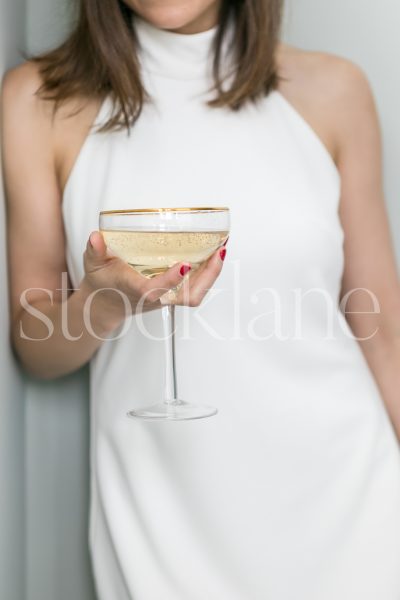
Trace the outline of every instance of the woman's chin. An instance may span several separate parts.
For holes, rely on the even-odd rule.
[[[153,11],[148,9],[145,14],[143,12],[140,16],[147,21],[159,29],[172,30],[178,30],[184,29],[190,26],[192,20],[187,10],[174,8],[161,8],[157,7],[157,9]]]

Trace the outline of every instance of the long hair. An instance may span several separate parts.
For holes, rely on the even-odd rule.
[[[57,48],[32,59],[38,63],[42,81],[38,94],[44,99],[54,101],[55,111],[64,102],[75,97],[103,99],[108,96],[112,99],[114,107],[113,115],[100,129],[104,131],[131,127],[137,119],[148,96],[141,79],[140,67],[137,55],[137,41],[133,24],[134,14],[121,0],[79,0],[79,9],[75,26],[66,40]],[[222,0],[214,48],[213,70],[215,95],[208,103],[214,107],[227,107],[237,111],[246,101],[255,101],[276,87],[277,81],[275,50],[279,38],[283,0]],[[235,71],[228,89],[223,89],[221,71],[222,43],[231,15],[234,19],[234,31],[232,41],[235,58]]]

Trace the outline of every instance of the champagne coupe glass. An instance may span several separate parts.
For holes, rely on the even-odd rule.
[[[193,208],[160,208],[104,211],[100,212],[100,230],[108,248],[142,275],[150,278],[165,271],[177,262],[189,261],[193,269],[185,276],[188,277],[220,247],[225,243],[229,234],[229,209],[225,207],[195,207]],[[164,328],[165,352],[165,369],[164,396],[162,400],[150,406],[131,410],[127,416],[158,420],[177,420],[196,419],[211,416],[217,413],[217,409],[211,406],[190,404],[178,398],[177,387],[175,346],[175,305],[167,302],[161,309]]]

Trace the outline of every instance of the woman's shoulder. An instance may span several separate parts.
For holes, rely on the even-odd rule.
[[[27,61],[7,71],[3,79],[1,93],[3,118],[13,122],[15,127],[20,128],[24,128],[34,133],[40,133],[40,138],[37,140],[44,140],[44,136],[51,133],[54,126],[54,103],[50,100],[45,100],[40,92],[43,84],[43,80],[40,71],[39,65],[34,61]]]
[[[31,148],[33,142],[37,152],[41,152],[44,147],[51,147],[51,108],[43,102],[37,93],[41,86],[41,79],[39,70],[34,62],[28,61],[6,72],[1,87],[1,111],[2,133],[2,143],[14,149],[23,148]]]
[[[279,44],[277,55],[278,70],[282,81],[282,86],[289,88],[295,93],[302,93],[311,96],[323,97],[328,101],[337,101],[343,98],[348,101],[355,94],[370,94],[370,86],[366,75],[360,66],[346,58],[329,53],[305,50],[284,44]]]
[[[53,124],[57,124],[57,121],[61,121],[68,115],[82,113],[91,115],[95,111],[98,106],[98,102],[76,97],[67,98],[58,104],[56,113],[54,110],[54,101],[46,94],[42,94],[43,85],[44,81],[41,72],[40,63],[33,60],[29,60],[12,69],[8,70],[5,74],[2,85],[2,98],[4,102],[14,107],[13,110],[23,109],[36,111],[39,116],[50,118]]]
[[[337,152],[339,146],[343,144],[353,128],[354,123],[359,123],[360,127],[369,125],[375,118],[375,103],[368,79],[361,67],[346,58],[323,52],[308,51],[280,43],[277,53],[277,63],[279,78],[279,91],[298,109],[320,134],[334,156]]]
[[[78,153],[93,124],[101,101],[76,97],[68,98],[61,102],[55,112],[55,102],[40,93],[43,83],[43,79],[40,72],[40,65],[33,61],[28,61],[8,71],[4,78],[2,88],[2,118],[8,125],[7,129],[13,132],[13,137],[20,136],[26,139],[34,139],[36,147],[52,153],[52,162],[56,165],[57,175],[62,189]]]
[[[38,66],[34,61],[26,61],[18,66],[8,70],[5,74],[2,87],[3,89],[3,93],[17,95],[26,95],[28,98],[34,95],[41,85],[41,78]]]
[[[34,113],[43,117],[45,116],[44,108],[47,108],[40,99],[38,93],[42,83],[38,65],[32,61],[28,61],[18,66],[7,71],[3,79],[1,92],[3,112],[19,114],[22,119],[26,115],[30,116]]]

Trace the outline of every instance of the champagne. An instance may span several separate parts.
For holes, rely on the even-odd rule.
[[[100,230],[107,246],[113,253],[136,269],[140,273],[147,277],[152,277],[166,270],[177,262],[189,262],[194,270],[206,260],[224,243],[228,236],[228,231],[138,231],[116,230]]]

